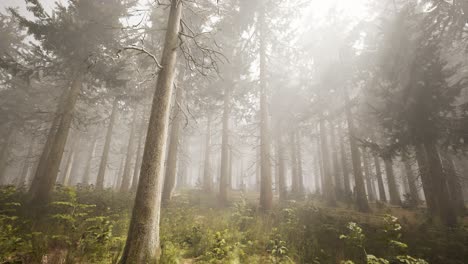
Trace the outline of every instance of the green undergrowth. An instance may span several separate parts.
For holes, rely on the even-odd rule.
[[[336,208],[323,207],[317,198],[299,202],[291,201],[278,205],[271,212],[265,213],[259,211],[257,207],[258,201],[251,195],[234,194],[231,205],[220,207],[215,196],[197,191],[184,191],[162,210],[161,225],[161,253],[159,264],[194,263],[244,263],[248,264],[281,263],[357,263],[391,263],[422,264],[426,263],[455,264],[465,263],[468,258],[468,232],[466,228],[448,229],[431,225],[425,221],[424,214],[419,212],[397,211],[385,207],[375,208],[373,214],[359,214],[343,205]],[[58,186],[54,193],[53,199],[39,219],[26,204],[26,193],[11,187],[0,188],[0,263],[51,263],[54,258],[67,263],[116,263],[122,251],[128,227],[133,197],[129,194],[118,193],[109,190],[97,191],[89,187],[69,188]],[[390,216],[394,212],[398,217]]]

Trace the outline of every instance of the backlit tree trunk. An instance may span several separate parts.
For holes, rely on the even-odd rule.
[[[356,198],[356,205],[358,210],[362,212],[366,212],[370,211],[365,191],[364,181],[362,173],[361,164],[361,159],[359,154],[359,150],[356,142],[355,135],[354,121],[352,115],[351,106],[349,102],[349,97],[346,87],[344,90],[346,117],[348,125],[348,135],[351,151],[351,153],[355,183],[354,193]]]
[[[259,25],[260,43],[260,114],[260,147],[261,169],[260,200],[260,206],[263,211],[269,211],[272,207],[273,194],[272,191],[271,158],[270,143],[269,120],[267,96],[266,69],[266,41],[265,2],[261,0],[260,5],[259,19],[258,21]]]
[[[423,144],[419,144],[415,146],[416,153],[416,157],[418,165],[419,175],[420,173],[421,180],[423,187],[424,195],[427,207],[433,216],[435,213],[435,204],[434,197],[432,193],[432,185],[431,178],[429,174],[429,168],[428,161],[425,149]]]
[[[205,154],[204,161],[203,182],[203,189],[208,192],[212,192],[212,185],[211,168],[211,164],[210,160],[211,154],[211,113],[208,113],[207,122],[206,136],[205,143]]]
[[[362,149],[363,164],[364,168],[364,173],[366,181],[367,192],[368,196],[368,200],[373,201],[375,200],[375,196],[373,192],[374,188],[373,190],[372,184],[373,185],[371,172],[370,172],[368,156],[366,149]]]
[[[14,128],[10,127],[6,137],[4,140],[1,152],[0,153],[0,185],[4,183],[6,177],[5,176],[5,172],[8,165],[10,148],[11,142],[10,142],[13,135],[13,129]]]
[[[373,154],[374,163],[376,172],[376,176],[378,185],[379,193],[379,197],[380,201],[385,202],[387,202],[386,194],[385,192],[384,183],[382,175],[381,165],[379,157],[375,154]]]
[[[125,164],[123,171],[123,177],[122,184],[120,187],[120,191],[122,192],[126,192],[130,190],[132,177],[131,170],[131,166],[134,155],[135,133],[137,119],[137,115],[138,109],[134,109],[133,118],[131,126],[131,128],[129,136],[127,149],[126,153]]]
[[[117,98],[115,98],[113,104],[112,110],[109,123],[107,130],[104,146],[99,168],[98,173],[96,180],[96,189],[101,190],[104,188],[105,177],[106,171],[108,164],[108,159],[111,143],[113,128],[116,120],[117,114],[117,110],[118,102]]]
[[[429,171],[429,175],[431,180],[432,188],[430,193],[434,198],[434,209],[435,216],[441,220],[445,225],[450,226],[455,226],[457,222],[456,216],[453,205],[450,200],[450,196],[448,191],[447,182],[446,178],[444,174],[442,165],[438,150],[434,142],[424,142],[427,158]]]
[[[391,157],[384,157],[384,161],[387,180],[387,182],[390,198],[390,202],[392,205],[396,205],[401,206],[401,201],[400,196],[398,191],[398,187],[396,181],[393,169],[393,162]]]
[[[341,199],[340,195],[341,197],[343,193],[343,183],[342,179],[340,166],[338,156],[338,150],[339,150],[338,146],[336,142],[336,130],[334,125],[331,121],[330,124],[330,135],[331,151],[333,163],[333,171],[335,182],[335,188],[336,196]]]
[[[444,170],[447,180],[450,198],[456,211],[458,216],[465,216],[465,205],[463,197],[463,193],[461,184],[460,179],[455,167],[452,154],[447,151],[449,150],[441,150],[441,155],[443,159]]]
[[[347,158],[344,140],[344,136],[345,136],[341,128],[340,124],[338,127],[338,133],[340,140],[339,139],[340,143],[341,162],[341,166],[343,177],[344,196],[348,199],[351,195],[351,192],[349,174],[347,160]]]
[[[291,131],[290,133],[289,131],[290,139],[290,143],[289,141],[291,158],[290,161],[292,162],[290,163],[291,169],[291,194],[295,197],[299,196],[300,191],[299,187],[298,170],[298,165],[297,154],[295,137],[295,133]]]
[[[299,192],[301,196],[304,194],[304,189],[305,191],[304,184],[303,172],[302,161],[302,150],[301,146],[302,146],[300,137],[299,133],[296,133],[296,144],[297,158],[298,178]]]
[[[229,166],[229,116],[230,106],[229,108],[230,100],[230,84],[225,86],[224,93],[223,111],[222,124],[222,133],[221,156],[221,160],[220,177],[219,188],[220,196],[219,196],[221,204],[226,204],[228,199],[228,188]]]
[[[48,202],[58,175],[60,163],[61,162],[65,146],[71,125],[72,122],[75,105],[81,90],[83,74],[78,73],[74,78],[67,96],[64,106],[61,119],[54,137],[47,159],[46,166],[47,173],[42,173],[39,178],[35,178],[33,184],[37,186],[37,188],[31,188],[32,192],[30,190],[30,201],[39,205],[44,205]]]
[[[403,164],[404,163],[406,177],[408,182],[409,192],[411,199],[411,206],[417,206],[420,202],[420,200],[416,183],[416,178],[414,174],[411,166],[410,159],[406,152],[404,150],[402,153]]]
[[[159,230],[161,199],[164,170],[165,154],[168,130],[171,98],[172,94],[175,71],[177,49],[182,7],[182,2],[177,0],[172,0],[170,10],[161,63],[162,68],[158,76],[150,117],[147,136],[142,163],[140,177],[126,243],[120,263],[123,264],[152,263],[156,261],[157,253],[159,250]]]
[[[178,159],[180,131],[180,127],[182,119],[182,114],[177,104],[173,105],[174,111],[173,118],[170,135],[169,147],[165,173],[164,185],[162,197],[163,203],[169,202],[172,198],[176,183],[176,179],[178,163]],[[182,95],[182,90],[179,86],[176,92],[176,99],[181,105]]]
[[[94,132],[92,144],[90,146],[88,155],[86,159],[85,168],[83,174],[81,183],[87,185],[88,185],[90,181],[91,163],[95,153],[97,143],[98,135],[98,131],[99,131],[96,127],[96,131]]]
[[[335,205],[336,201],[335,194],[332,181],[331,169],[329,159],[330,156],[329,153],[327,135],[328,134],[326,129],[325,120],[321,119],[320,122],[320,133],[321,153],[321,157],[323,169],[322,185],[323,189],[323,194],[326,200],[329,205]]]
[[[139,126],[139,130],[140,132],[138,135],[138,145],[137,149],[136,158],[134,169],[132,184],[131,188],[132,192],[136,192],[138,184],[141,165],[142,156],[143,152],[142,150],[143,144],[146,138],[145,129],[145,119],[144,115],[145,111],[143,111],[143,114],[141,118],[141,122]]]
[[[278,178],[277,186],[279,194],[279,200],[281,201],[285,201],[287,196],[286,182],[285,173],[285,165],[284,148],[282,140],[281,133],[280,125],[278,125],[276,136],[276,152],[277,150],[276,156],[278,165],[278,169],[277,174],[278,172],[277,180]]]

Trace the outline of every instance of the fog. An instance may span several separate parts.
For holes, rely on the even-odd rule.
[[[467,42],[468,4],[461,1],[409,0],[343,0],[327,1],[281,0],[161,0],[157,1],[137,0],[2,0],[0,6],[0,261],[7,263],[437,263],[463,263],[468,257],[467,234],[468,166],[466,139],[468,135]]]

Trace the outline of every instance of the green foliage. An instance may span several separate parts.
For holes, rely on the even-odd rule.
[[[401,236],[402,226],[398,223],[398,219],[395,217],[387,214],[384,218],[384,223],[382,230],[387,241],[387,249],[392,249],[388,255],[383,259],[367,253],[365,245],[365,236],[361,227],[360,227],[355,223],[351,221],[348,225],[348,234],[340,236],[340,239],[345,240],[347,245],[361,250],[367,264],[388,264],[393,263],[416,264],[428,264],[425,260],[416,258],[406,255],[398,254],[409,248],[408,245],[400,241]],[[361,258],[357,259],[356,258],[341,263],[355,263],[352,261],[362,262]],[[396,253],[396,256],[390,253]]]

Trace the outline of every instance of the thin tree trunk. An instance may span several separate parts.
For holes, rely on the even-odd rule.
[[[62,185],[67,186],[68,184],[72,169],[75,158],[75,155],[76,151],[74,146],[70,151],[70,153],[67,160],[65,168],[64,175],[62,183]]]
[[[373,154],[374,163],[376,172],[376,176],[378,184],[379,194],[380,201],[385,202],[387,202],[387,199],[385,191],[383,178],[382,176],[381,165],[379,157],[375,154]]]
[[[74,78],[65,103],[61,119],[48,155],[46,165],[47,173],[41,174],[39,178],[35,178],[33,183],[38,187],[36,188],[31,188],[29,195],[30,195],[30,201],[39,205],[44,205],[48,202],[58,175],[60,163],[61,162],[65,146],[67,140],[73,117],[75,105],[81,90],[83,74],[78,73]]]
[[[176,179],[178,163],[179,139],[180,135],[181,115],[180,110],[176,104],[172,107],[174,108],[173,115],[174,116],[171,129],[170,136],[168,155],[165,174],[164,185],[162,196],[163,203],[169,202],[172,198],[176,183]],[[176,100],[181,102],[182,96],[182,91],[180,86],[176,92]]]
[[[390,199],[390,203],[393,205],[401,206],[401,201],[400,196],[398,191],[398,187],[396,181],[393,169],[393,162],[391,157],[384,157],[384,161],[387,179],[387,183],[389,191]]]
[[[91,146],[91,148],[89,148],[89,153],[86,160],[84,172],[82,178],[82,184],[87,185],[89,184],[90,180],[91,163],[95,153],[97,142],[98,137],[98,133],[99,129],[96,128],[95,130],[96,130],[93,136],[93,140]]]
[[[206,136],[205,143],[205,153],[204,162],[203,183],[203,189],[208,192],[212,192],[212,185],[211,168],[211,164],[210,160],[211,154],[211,113],[208,113],[207,122]]]
[[[166,146],[168,130],[170,107],[175,71],[177,49],[182,7],[182,2],[177,0],[172,0],[169,16],[161,64],[162,68],[158,76],[155,92],[153,100],[142,164],[139,182],[126,243],[120,264],[147,263],[152,263],[156,261],[158,250],[159,252],[159,226],[162,189]]]
[[[119,190],[121,187],[123,179],[123,170],[125,162],[125,157],[123,154],[120,158],[119,164],[119,168],[117,172],[114,177],[114,182],[112,186],[113,189],[115,190]]]
[[[279,193],[279,200],[281,201],[285,201],[287,197],[286,181],[285,176],[285,165],[284,148],[282,140],[281,133],[280,125],[278,125],[278,129],[276,135],[277,154],[278,170],[278,181],[277,186]]]
[[[97,177],[96,180],[96,189],[100,190],[104,189],[105,177],[106,170],[108,165],[108,158],[110,150],[112,135],[114,125],[116,120],[117,114],[117,110],[118,102],[117,98],[115,98],[113,104],[112,110],[109,123],[107,130],[103,152],[101,159]]]
[[[10,148],[11,142],[10,142],[13,135],[13,127],[10,127],[6,137],[3,144],[2,149],[0,153],[0,185],[4,183],[6,177],[5,176],[5,172],[8,165]],[[12,126],[11,123],[10,126]]]
[[[338,148],[336,140],[336,132],[334,124],[330,121],[330,137],[331,151],[333,163],[333,171],[335,182],[335,189],[336,197],[340,198],[344,198],[343,197],[339,197],[343,195],[343,185],[340,166],[338,156]]]
[[[417,187],[416,184],[416,178],[414,174],[410,163],[410,159],[406,152],[404,150],[402,153],[402,157],[405,169],[405,172],[406,178],[408,182],[409,191],[411,199],[411,206],[416,207],[419,203],[420,205],[420,200]]]
[[[222,135],[221,156],[221,160],[219,190],[220,194],[219,198],[221,204],[226,204],[228,200],[228,189],[229,159],[229,128],[230,96],[230,85],[226,85],[224,91],[224,101],[222,125]]]
[[[425,149],[423,144],[419,144],[415,146],[416,152],[416,157],[420,176],[423,187],[424,195],[427,207],[431,214],[435,216],[435,205],[434,196],[432,192],[432,185],[431,178],[429,172],[429,168],[427,156]]]
[[[364,173],[366,181],[366,183],[368,198],[369,201],[373,201],[375,200],[375,196],[373,192],[372,184],[372,176],[370,172],[368,156],[366,149],[362,149],[363,164],[364,168]]]
[[[328,204],[331,205],[336,205],[336,199],[332,181],[331,169],[329,161],[329,157],[330,157],[329,153],[327,135],[328,134],[326,129],[325,120],[321,119],[320,122],[320,134],[321,150],[323,170],[323,183],[322,181],[323,189],[323,193]]]
[[[229,190],[232,190],[233,188],[233,183],[232,185],[233,177],[232,179],[233,171],[233,152],[232,147],[230,147],[229,150],[229,159],[228,176],[228,183]]]
[[[302,146],[300,137],[299,133],[296,133],[296,146],[297,156],[296,154],[297,160],[298,176],[299,194],[302,196],[304,193],[305,188],[304,187],[303,169],[302,164]]]
[[[30,141],[28,149],[21,172],[20,176],[18,180],[17,185],[19,187],[26,186],[26,183],[27,179],[31,166],[31,162],[33,149],[35,145],[35,140],[34,138]]]
[[[351,196],[351,192],[349,174],[347,161],[346,148],[345,150],[344,136],[345,136],[341,128],[341,126],[338,126],[339,132],[340,142],[341,162],[341,166],[343,175],[343,179],[344,185],[343,183],[344,190],[344,194],[346,199],[350,197]]]
[[[436,146],[434,142],[425,142],[424,145],[426,151],[427,159],[429,167],[429,173],[431,180],[432,188],[430,193],[434,196],[435,210],[436,215],[445,225],[450,226],[455,226],[457,222],[456,216],[453,205],[451,204],[450,197],[448,192],[447,183],[443,170],[439,153]]]
[[[273,197],[272,188],[271,158],[270,143],[269,120],[267,96],[266,69],[266,36],[265,13],[265,3],[262,1],[260,5],[259,20],[258,19],[260,36],[260,77],[260,134],[261,170],[260,206],[263,211],[267,211],[271,210]]]
[[[364,181],[361,166],[361,159],[359,154],[359,150],[357,145],[355,137],[355,133],[354,122],[349,101],[349,97],[348,92],[346,88],[344,88],[344,93],[346,109],[346,117],[348,125],[348,136],[351,150],[351,154],[353,167],[353,171],[355,182],[355,189],[356,205],[359,211],[364,212],[370,211],[365,191]]]
[[[298,167],[297,154],[295,137],[295,133],[291,131],[290,133],[289,131],[290,139],[289,145],[290,145],[291,162],[290,167],[291,165],[291,184],[292,182],[291,189],[291,195],[297,198],[300,194],[299,184],[298,173]]]
[[[123,177],[122,184],[120,187],[120,191],[122,192],[126,192],[130,190],[132,177],[131,170],[131,166],[134,155],[135,133],[136,126],[137,120],[137,116],[138,108],[134,109],[133,118],[130,131],[127,149],[125,161],[125,164],[123,172]]]
[[[441,155],[443,158],[444,171],[447,179],[448,187],[449,191],[450,199],[456,211],[458,216],[465,216],[465,206],[463,196],[462,186],[461,185],[459,176],[454,166],[452,154],[449,153],[448,150],[442,150]]]
[[[141,166],[142,154],[142,149],[146,136],[144,128],[145,128],[145,119],[144,115],[145,111],[143,111],[143,114],[141,118],[141,122],[139,126],[139,130],[140,132],[138,136],[138,144],[135,164],[133,177],[131,189],[134,193],[137,189],[139,179],[139,175]]]

